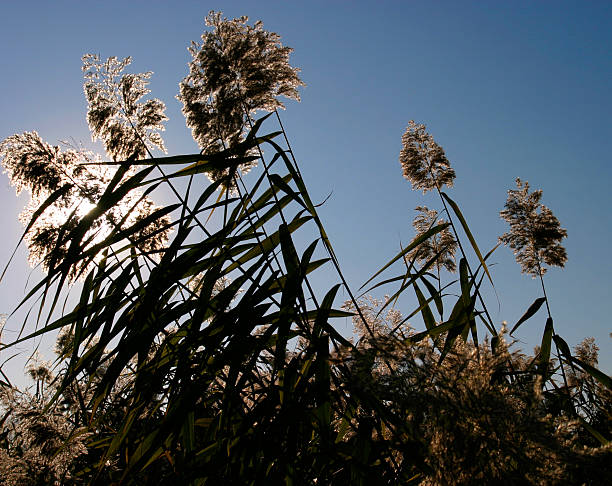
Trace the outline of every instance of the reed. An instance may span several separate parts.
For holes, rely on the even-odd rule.
[[[448,223],[423,207],[415,238],[366,283],[367,291],[398,283],[399,287],[386,301],[353,296],[300,171],[277,109],[280,95],[297,98],[298,70],[288,64],[290,49],[280,44],[280,37],[242,19],[227,20],[212,12],[201,44],[192,44],[193,63],[179,93],[187,122],[201,148],[200,153],[154,157],[151,150],[162,147],[163,102],[146,99],[149,74],[124,74],[129,60],[84,57],[90,128],[106,144],[108,163],[77,151],[62,152],[33,133],[13,136],[0,144],[0,154],[13,182],[34,195],[23,239],[47,273],[16,307],[30,307],[38,329],[0,349],[58,330],[56,372],[43,364],[32,368],[32,377],[40,386],[32,397],[13,388],[4,376],[0,397],[0,483],[5,484],[390,484],[473,484],[474,480],[512,484],[605,483],[609,480],[611,379],[596,368],[596,347],[587,343],[572,355],[568,345],[546,325],[539,358],[513,351],[505,330],[495,328],[480,292],[491,252],[483,256],[458,205],[440,188],[455,178],[443,151],[422,128],[412,123],[405,141],[405,158],[422,164],[406,172],[439,193]],[[313,288],[308,275],[324,268],[336,273],[339,282],[328,289]],[[555,374],[558,364],[550,363],[551,341],[559,346],[559,360],[571,367],[562,387]],[[350,316],[355,323],[357,341],[337,333],[333,319]],[[417,307],[403,314],[392,306],[407,289],[414,291]],[[159,207],[153,202],[156,192],[165,187],[177,200]],[[62,309],[59,302],[70,291],[79,297],[73,309]],[[545,300],[536,300],[512,331],[534,315]],[[458,269],[458,279],[442,286],[441,273]],[[474,253],[475,269],[469,264],[459,229]],[[351,300],[339,306],[337,293],[343,285]],[[424,323],[422,332],[407,325],[418,314]],[[372,282],[399,266],[399,275]],[[460,261],[455,264],[455,244],[459,245]],[[489,334],[478,338],[481,324]]]

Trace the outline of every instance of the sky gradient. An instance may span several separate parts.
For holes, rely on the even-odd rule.
[[[498,216],[516,176],[543,190],[543,203],[552,209],[569,235],[564,241],[569,257],[565,270],[552,269],[545,278],[557,332],[572,346],[591,335],[600,347],[600,367],[608,373],[612,372],[612,326],[607,308],[612,297],[610,251],[612,228],[610,215],[612,79],[612,4],[608,2],[379,2],[291,2],[279,1],[207,2],[90,2],[5,2],[1,6],[0,54],[3,66],[0,81],[0,138],[35,129],[49,143],[72,139],[102,152],[100,145],[92,144],[85,118],[86,103],[82,91],[81,56],[86,53],[133,58],[133,71],[153,71],[151,94],[166,103],[169,119],[164,137],[170,155],[197,151],[175,97],[190,60],[186,47],[201,35],[208,10],[222,10],[226,18],[246,15],[281,35],[284,44],[294,48],[291,64],[302,69],[302,103],[289,101],[282,117],[305,180],[316,203],[333,194],[319,211],[349,283],[356,290],[414,236],[411,223],[418,205],[441,206],[433,195],[414,192],[402,177],[398,158],[402,136],[409,119],[424,124],[444,149],[458,176],[450,194],[459,204],[482,251],[488,251],[508,227]],[[500,247],[491,258],[495,291],[485,290],[494,321],[514,324],[540,293],[539,282],[521,274],[510,250]],[[23,229],[16,218],[28,198],[17,198],[5,175],[0,183],[1,217],[0,262],[6,262]],[[8,314],[22,297],[30,271],[22,248],[0,286],[0,312]],[[539,343],[545,320],[544,309],[517,332],[518,346],[529,352]],[[10,321],[2,340],[9,341],[20,323],[19,318]],[[315,284],[328,285],[325,276],[315,278]],[[9,373],[19,374],[19,366],[10,364]],[[413,311],[413,303],[406,300],[404,312]],[[412,323],[421,329],[419,318]]]

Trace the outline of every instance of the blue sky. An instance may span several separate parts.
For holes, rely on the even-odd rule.
[[[132,57],[134,71],[154,71],[150,89],[167,104],[168,123],[165,138],[170,155],[196,151],[174,95],[187,71],[189,41],[199,39],[209,9],[222,10],[226,17],[246,15],[281,35],[284,43],[295,49],[290,62],[303,70],[302,103],[288,102],[283,120],[313,199],[320,201],[333,194],[320,211],[350,285],[356,289],[411,239],[415,205],[440,206],[434,197],[413,191],[402,177],[398,159],[402,134],[410,118],[425,124],[446,153],[458,175],[451,196],[458,202],[482,250],[489,250],[507,227],[497,216],[516,177],[528,180],[533,188],[544,189],[543,199],[570,234],[565,243],[569,257],[565,270],[552,269],[545,278],[557,332],[572,345],[591,335],[600,347],[600,366],[612,372],[612,326],[607,309],[611,296],[609,248],[612,237],[610,205],[612,114],[612,4],[608,2],[395,2],[287,1],[197,2],[124,1],[86,2],[3,2],[1,7],[0,139],[31,129],[53,144],[69,138],[89,144],[80,66],[82,54],[90,52],[105,56]],[[522,274],[509,249],[499,248],[492,257],[496,294],[486,291],[494,320],[514,323],[540,293],[538,282]],[[17,217],[27,198],[17,198],[4,175],[0,187],[2,238],[0,242],[0,261],[7,261],[21,231]],[[21,250],[0,288],[0,312],[9,313],[22,296],[30,270]],[[518,331],[519,346],[529,352],[539,342],[545,319],[543,311]],[[17,329],[20,322],[15,318],[6,328]],[[412,311],[412,303],[406,300],[404,311]]]

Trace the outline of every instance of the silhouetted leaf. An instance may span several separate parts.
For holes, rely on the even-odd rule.
[[[545,297],[540,297],[535,300],[530,306],[523,316],[519,319],[510,332],[511,336],[517,328],[523,323],[533,316],[539,309],[546,299]]]

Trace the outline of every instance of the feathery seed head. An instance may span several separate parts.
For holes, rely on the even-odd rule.
[[[560,227],[560,223],[549,208],[540,203],[543,191],[537,190],[529,193],[529,182],[516,178],[517,190],[508,190],[508,197],[504,208],[499,215],[510,224],[510,231],[502,235],[498,240],[511,248],[521,268],[522,273],[527,273],[533,276],[543,275],[546,271],[542,264],[563,267],[567,260],[567,254],[565,249],[560,243],[563,238],[567,237],[567,231]]]
[[[189,50],[193,58],[189,65],[189,73],[180,84],[178,99],[182,102],[187,125],[191,129],[194,138],[205,154],[210,154],[235,145],[243,140],[248,115],[259,110],[272,111],[285,106],[277,97],[282,96],[299,101],[298,87],[304,85],[298,75],[299,69],[289,66],[289,56],[293,49],[282,45],[278,34],[264,30],[261,22],[256,22],[253,26],[247,25],[248,16],[230,20],[221,17],[221,12],[210,11],[205,24],[213,29],[203,33],[201,43],[193,42]],[[242,171],[248,171],[255,163],[240,165]],[[224,174],[217,174],[214,179],[220,178]]]
[[[451,167],[443,149],[436,143],[431,135],[427,133],[425,125],[416,123],[411,119],[402,138],[402,147],[399,160],[403,170],[404,177],[411,182],[413,189],[423,190],[423,193],[443,186],[452,187],[455,177],[455,171]]]
[[[14,185],[18,194],[24,189],[30,190],[33,196],[37,196],[42,192],[52,192],[59,188],[61,184],[67,182],[68,178],[66,174],[67,169],[72,166],[78,155],[72,150],[61,152],[59,146],[53,146],[43,141],[36,131],[13,135],[0,142],[0,155],[5,174],[7,173],[12,185]]]
[[[31,193],[32,199],[19,217],[25,226],[33,222],[24,238],[29,250],[29,260],[32,265],[42,263],[43,269],[48,270],[52,262],[58,263],[66,256],[69,244],[58,240],[68,234],[97,203],[117,169],[102,165],[82,165],[86,163],[101,162],[101,158],[84,150],[71,148],[64,150],[44,142],[36,131],[11,136],[0,142],[0,155],[5,171],[19,194],[25,188]],[[88,54],[83,57],[84,89],[88,104],[87,120],[94,139],[102,140],[110,157],[118,161],[131,157],[144,158],[149,147],[165,148],[159,132],[163,127],[165,105],[157,99],[139,101],[150,92],[147,86],[151,73],[135,74],[123,74],[124,69],[131,63],[131,58],[119,59],[112,57],[103,62],[95,55]],[[119,226],[124,229],[143,220],[158,209],[150,198],[137,191],[130,191],[121,201],[94,221],[83,240],[84,249],[100,242]],[[134,241],[143,252],[156,251],[165,245],[169,235],[169,217],[162,217],[144,226],[133,235]],[[56,198],[41,213],[37,214],[42,205],[54,193]],[[90,262],[72,270],[71,277],[75,277]]]
[[[63,151],[57,146],[51,146],[34,131],[13,135],[0,142],[0,157],[11,182],[17,189],[18,193],[24,189],[30,191],[31,199],[18,218],[27,227],[41,206],[55,192],[57,198],[39,214],[24,238],[29,251],[29,260],[32,266],[41,263],[44,270],[48,270],[52,261],[61,261],[68,251],[68,243],[58,241],[61,237],[65,237],[97,203],[117,169],[107,165],[83,165],[84,163],[101,162],[101,158],[84,150],[71,148]],[[103,240],[119,225],[124,229],[139,222],[159,209],[149,197],[136,190],[127,193],[122,200],[93,222],[82,242],[87,248]],[[166,216],[144,226],[132,236],[142,251],[156,251],[163,247],[167,241],[170,231],[167,226],[171,220]],[[73,278],[82,267],[71,270]]]
[[[168,119],[164,114],[165,104],[157,99],[139,100],[151,92],[147,87],[152,73],[124,74],[124,70],[131,62],[130,56],[122,60],[112,56],[102,63],[98,55],[86,54],[83,58],[83,70],[85,79],[84,90],[88,105],[87,120],[94,140],[98,139],[102,140],[109,156],[115,160],[125,160],[132,156],[138,159],[145,158],[148,149],[155,147],[165,152],[163,140],[159,132],[164,130],[163,122]]]
[[[448,227],[430,237],[408,253],[407,258],[423,264],[438,255],[435,265],[439,271],[443,267],[450,272],[456,272],[455,254],[457,247],[457,242]],[[443,224],[447,222],[442,218],[438,218],[438,212],[435,210],[431,210],[425,206],[419,206],[415,208],[419,213],[413,220],[413,226],[416,231],[415,239],[419,237],[437,225]]]

